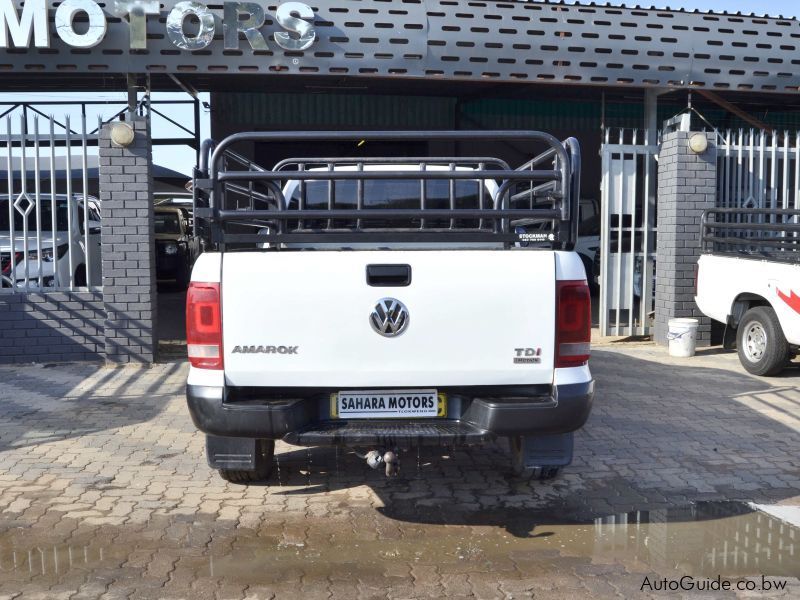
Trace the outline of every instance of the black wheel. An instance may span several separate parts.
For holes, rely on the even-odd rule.
[[[514,476],[521,479],[528,480],[547,480],[555,478],[560,471],[561,467],[555,466],[526,466],[524,458],[523,441],[522,437],[517,436],[509,438],[509,443],[511,452],[512,470]]]
[[[275,444],[274,440],[263,440],[256,440],[256,451],[255,464],[256,468],[252,470],[220,469],[218,471],[221,477],[227,481],[238,484],[246,484],[264,481],[269,478],[273,467],[273,460]]]
[[[85,265],[81,265],[77,267],[74,278],[74,285],[77,287],[86,287],[87,283],[86,269]]]
[[[188,286],[190,279],[191,269],[188,264],[183,264],[178,270],[176,277],[176,283],[177,287],[181,290],[185,290]]]
[[[737,349],[741,364],[750,373],[761,376],[777,375],[789,362],[791,353],[789,345],[784,335],[775,311],[771,307],[765,306],[758,306],[747,311],[739,323],[737,333]]]

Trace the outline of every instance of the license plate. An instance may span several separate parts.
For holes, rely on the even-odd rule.
[[[444,393],[439,393],[433,388],[423,390],[373,390],[340,392],[331,395],[331,413],[334,418],[361,419],[390,419],[446,417],[446,398]]]

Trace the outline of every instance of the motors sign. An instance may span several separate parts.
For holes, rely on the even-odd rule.
[[[284,2],[276,7],[275,20],[281,29],[267,36],[261,31],[268,16],[263,5],[255,2],[224,2],[222,25],[224,49],[239,50],[241,33],[253,50],[268,50],[268,38],[283,50],[302,51],[313,45],[316,36],[313,24],[314,13],[311,7],[299,2]],[[30,48],[51,48],[47,0],[27,0],[18,11],[12,0],[0,0],[0,48]],[[76,48],[93,48],[105,39],[108,27],[106,12],[94,0],[64,0],[55,8],[54,21],[56,34],[66,45]],[[191,0],[185,0],[175,4],[166,16],[166,37],[174,47],[189,51],[203,50],[212,43],[217,32],[217,18],[205,4]],[[147,49],[148,15],[160,15],[160,4],[158,0],[109,0],[104,7],[110,15],[128,23],[131,49]],[[83,24],[75,23],[79,15]]]

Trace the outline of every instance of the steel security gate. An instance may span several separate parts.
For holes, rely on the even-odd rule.
[[[68,114],[61,120],[36,114],[31,120],[27,111],[18,116],[6,116],[0,141],[0,293],[88,289],[98,289],[102,284],[100,247],[100,202],[90,192],[90,184],[97,186],[97,157],[95,151],[90,155],[88,147],[97,145],[99,127],[89,134],[84,114],[77,132],[72,128]]]
[[[602,167],[599,322],[601,336],[646,335],[650,333],[650,318],[654,308],[654,293],[656,214],[657,140],[650,140],[647,133],[636,130],[606,131],[601,151]]]
[[[800,132],[769,133],[763,130],[735,131],[728,130],[718,134],[717,176],[718,180],[717,208],[770,209],[800,209]]]

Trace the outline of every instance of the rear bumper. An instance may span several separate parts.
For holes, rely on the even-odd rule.
[[[435,420],[399,420],[387,421],[330,419],[330,390],[312,390],[304,388],[300,398],[292,398],[288,390],[262,389],[244,399],[236,399],[230,391],[223,387],[187,385],[187,400],[190,413],[196,426],[206,434],[231,437],[282,439],[297,445],[363,445],[373,443],[396,443],[408,446],[435,444],[463,444],[478,443],[496,436],[524,436],[566,433],[580,428],[587,421],[592,405],[594,382],[590,381],[554,386],[545,393],[540,389],[512,386],[506,387],[441,389],[448,397],[448,418]]]

